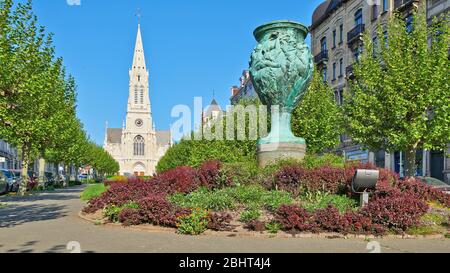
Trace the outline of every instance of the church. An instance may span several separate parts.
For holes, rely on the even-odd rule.
[[[149,72],[146,65],[140,24],[139,23],[132,66],[129,72],[129,92],[126,117],[126,120],[121,128],[109,128],[106,124],[104,147],[116,160],[120,166],[120,175],[149,176],[156,174],[156,166],[159,160],[165,153],[172,144],[171,134],[170,131],[156,131],[152,118],[152,113],[149,92]]]

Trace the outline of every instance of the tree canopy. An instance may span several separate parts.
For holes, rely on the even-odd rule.
[[[414,14],[413,26],[408,27],[402,15],[398,14],[392,17],[385,28],[379,27],[377,35],[374,39],[368,32],[364,37],[364,51],[359,61],[354,67],[355,80],[351,84],[350,92],[345,100],[345,121],[346,127],[353,140],[372,150],[404,151],[406,159],[405,175],[411,176],[415,174],[416,166],[415,157],[417,149],[444,150],[450,141],[450,64],[448,52],[450,44],[450,31],[448,14],[440,18],[435,18],[430,26],[427,22],[425,11],[421,10]]]
[[[117,162],[101,148],[92,144],[88,138],[76,113],[76,86],[74,78],[66,75],[62,58],[56,57],[51,34],[46,34],[45,28],[38,25],[38,21],[32,10],[32,1],[16,4],[11,0],[0,0],[0,138],[17,147],[20,152],[23,165],[23,176],[26,177],[28,165],[35,159],[41,157],[56,163],[72,164],[76,166],[87,165],[97,166],[99,172],[114,173],[118,171]],[[22,193],[25,189],[27,179],[23,179]]]

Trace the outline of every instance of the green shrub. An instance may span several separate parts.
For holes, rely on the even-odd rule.
[[[292,204],[294,200],[289,193],[281,191],[268,191],[258,185],[251,185],[249,186],[240,186],[211,191],[203,188],[187,195],[181,194],[175,194],[169,197],[169,200],[175,205],[182,207],[194,208],[199,208],[207,210],[221,211],[235,208],[239,203],[249,210],[262,209],[264,208],[270,211],[274,211],[284,204]]]
[[[313,211],[319,209],[323,209],[327,208],[330,204],[337,208],[341,214],[349,210],[353,210],[357,209],[358,205],[357,201],[348,197],[342,195],[338,195],[321,192],[316,192],[314,193],[307,193],[303,196],[301,196],[302,206],[309,211]]]
[[[247,223],[253,220],[257,220],[261,215],[260,211],[257,209],[252,209],[254,208],[247,210],[242,212],[240,216],[240,221],[244,223]]]
[[[118,218],[119,215],[122,210],[122,208],[118,206],[114,205],[108,205],[103,211],[103,215],[108,218],[109,221],[112,222],[118,222],[119,219]]]
[[[180,142],[171,147],[161,159],[156,168],[158,173],[160,173],[179,166],[186,166],[197,167],[207,161],[214,160],[218,160],[224,163],[232,163],[245,162],[249,160],[256,161],[256,141],[222,141],[214,140],[210,141],[206,140],[181,140]]]
[[[114,222],[114,223],[119,221],[119,215],[123,209],[127,208],[130,209],[139,209],[139,206],[135,203],[131,202],[131,203],[121,206],[111,205],[107,206],[103,211],[104,216],[107,217],[109,221]]]
[[[294,199],[292,197],[290,193],[282,191],[277,191],[276,190],[272,191],[266,192],[263,198],[263,203],[266,209],[272,212],[276,211],[280,206],[285,205],[289,205],[294,203]]]
[[[83,179],[82,182],[82,184],[95,184],[98,182],[94,179]]]
[[[234,163],[227,163],[223,164],[222,169],[223,173],[232,181],[234,185],[241,185],[241,186],[254,184],[258,183],[258,177],[260,170],[256,161],[257,160],[247,160],[249,161]]]
[[[191,214],[187,216],[183,216],[179,218],[179,222],[177,225],[178,229],[178,233],[182,234],[197,235],[201,234],[206,231],[209,222],[208,219],[208,215],[209,215],[208,211],[200,209],[195,209],[197,210],[193,210]]]
[[[185,207],[194,209],[198,208],[206,210],[221,211],[228,209],[233,209],[235,206],[235,201],[232,196],[228,193],[228,189],[221,190],[209,191],[204,188],[202,188],[199,190],[191,193],[187,195],[179,194],[175,194],[169,197],[169,199],[173,204],[181,207]]]
[[[229,188],[228,190],[228,194],[229,194],[239,203],[245,205],[249,207],[253,207],[261,205],[263,197],[266,193],[265,189],[258,185],[253,185],[249,186],[241,186],[233,188]]]
[[[303,167],[311,169],[324,166],[328,166],[335,167],[344,168],[344,159],[343,157],[332,154],[325,154],[320,156],[314,155],[306,155],[302,163],[301,164]]]
[[[273,222],[267,223],[265,227],[268,232],[272,234],[276,234],[281,230],[282,226],[281,224],[275,221],[271,221]]]
[[[88,201],[94,198],[98,197],[107,190],[107,187],[103,184],[95,184],[88,186],[81,194],[80,198],[84,201]]]

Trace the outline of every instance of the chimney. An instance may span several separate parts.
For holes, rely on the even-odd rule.
[[[236,86],[231,87],[231,91],[233,97],[234,96],[238,94],[240,89]]]

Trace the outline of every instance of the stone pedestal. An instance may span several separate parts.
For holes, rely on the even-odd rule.
[[[304,159],[306,152],[306,144],[290,143],[271,143],[269,144],[258,144],[257,149],[257,155],[259,166],[263,168],[268,165],[272,164],[281,159],[289,159],[289,158],[301,161]]]

